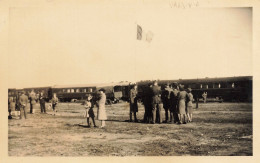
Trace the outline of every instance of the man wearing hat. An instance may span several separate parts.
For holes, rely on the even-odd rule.
[[[40,105],[41,111],[41,113],[46,113],[45,103],[45,99],[44,92],[42,91],[39,96]]]
[[[138,85],[134,84],[132,89],[130,91],[130,120],[128,121],[132,122],[132,114],[134,114],[134,118],[135,122],[139,122],[138,121],[136,114],[138,111],[137,96],[138,92],[137,90],[137,86]]]
[[[28,96],[26,96],[24,91],[22,91],[22,94],[19,99],[20,109],[20,119],[22,119],[22,112],[24,114],[25,120],[26,118],[26,109],[28,101]]]
[[[151,123],[155,123],[156,119],[156,113],[158,110],[159,116],[158,114],[159,123],[162,123],[162,120],[161,111],[163,107],[162,101],[161,98],[161,89],[158,85],[158,83],[156,80],[153,84],[152,89],[151,87],[152,91],[152,106],[153,108],[152,107],[153,122]]]
[[[163,109],[164,107],[165,113],[165,121],[163,122],[167,123],[168,121],[168,113],[170,109],[170,96],[173,91],[173,89],[169,87],[169,86],[168,82],[165,86],[165,88],[163,92],[162,93]]]

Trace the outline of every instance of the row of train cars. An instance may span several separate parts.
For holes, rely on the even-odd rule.
[[[158,83],[163,89],[167,83],[175,83],[182,84],[186,88],[190,87],[195,98],[198,102],[202,101],[202,94],[207,91],[207,101],[210,102],[212,101],[217,102],[252,102],[252,84],[253,76],[240,76],[238,77],[209,78],[191,79],[165,80],[158,80]],[[45,87],[40,87],[17,89],[8,89],[8,95],[11,96],[16,97],[19,91],[23,91],[27,94],[33,90],[38,94],[43,91],[46,97],[46,101],[49,101],[52,97],[53,93],[56,93],[58,97],[61,102],[72,102],[81,101],[86,99],[86,95],[90,94],[95,95],[98,90],[102,88],[106,90],[107,102],[109,104],[116,103],[121,100],[128,101],[129,99],[129,92],[133,85],[129,82],[120,82],[118,83],[101,84],[65,85],[57,85]],[[137,82],[139,95],[142,96],[144,89],[153,81],[147,80]]]

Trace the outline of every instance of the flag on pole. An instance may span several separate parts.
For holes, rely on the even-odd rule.
[[[150,31],[149,30],[146,34],[146,41],[150,43],[152,41],[153,37],[153,33]]]
[[[142,40],[142,27],[138,25],[137,26],[137,40]]]
[[[150,43],[152,41],[153,37],[153,32],[149,31],[145,32],[140,25],[137,25],[137,40],[142,40],[146,41]]]

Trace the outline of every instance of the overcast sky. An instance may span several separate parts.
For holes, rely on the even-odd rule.
[[[178,9],[167,6],[136,4],[104,4],[99,5],[91,4],[72,6],[40,7],[27,7],[9,8],[9,59],[8,80],[9,88],[15,88],[72,84],[99,83],[125,81],[136,81],[150,79],[168,79],[235,76],[252,75],[252,8],[206,8]],[[154,34],[151,42],[136,40],[137,24],[141,26],[145,32],[149,30]]]

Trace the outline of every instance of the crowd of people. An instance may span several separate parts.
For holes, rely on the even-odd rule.
[[[168,122],[172,123],[185,124],[188,122],[192,122],[192,117],[193,109],[192,104],[193,100],[193,96],[191,92],[191,87],[185,90],[183,85],[179,85],[176,83],[171,84],[173,85],[166,84],[163,91],[156,81],[153,84],[149,84],[143,88],[143,91],[141,95],[138,95],[137,86],[138,85],[134,85],[130,92],[130,122],[133,121],[132,117],[134,114],[134,121],[136,122],[140,121],[137,119],[138,105],[138,100],[141,99],[145,107],[145,111],[143,121],[145,123],[168,123]],[[165,111],[165,120],[163,121],[163,117],[162,112],[163,108]]]
[[[46,98],[44,94],[44,92],[40,92],[40,94],[38,95],[32,90],[27,96],[25,93],[25,91],[17,92],[19,93],[15,96],[17,97],[9,97],[8,100],[8,110],[9,114],[8,118],[11,119],[15,114],[15,116],[19,115],[20,117],[20,119],[27,119],[27,114],[26,109],[28,104],[30,107],[30,114],[34,114],[35,112],[35,108],[37,101],[39,101],[41,110],[41,113],[46,113],[46,108],[45,104]],[[50,101],[50,108],[51,106],[54,113],[54,116],[56,111],[56,106],[58,103],[58,99],[55,93],[54,93],[52,98]]]
[[[130,97],[129,99],[130,107],[130,122],[140,122],[137,118],[138,106],[138,101],[142,101],[145,109],[144,117],[142,121],[145,123],[171,123],[184,124],[188,122],[192,122],[192,118],[193,106],[192,108],[193,97],[191,87],[185,90],[183,85],[178,85],[176,82],[170,85],[166,84],[163,90],[158,85],[157,81],[144,87],[143,88],[141,93],[137,91],[138,86],[134,84],[129,93]],[[24,91],[18,94],[15,98],[9,96],[8,103],[9,118],[11,118],[13,114],[19,111],[20,115],[20,119],[27,118],[26,108],[28,103],[30,106],[30,114],[35,114],[35,109],[36,101],[39,101],[41,110],[41,113],[46,113],[45,102],[46,100],[43,91],[37,96],[33,90],[26,96]],[[105,128],[105,122],[107,118],[105,106],[106,100],[106,95],[104,89],[100,89],[98,92],[98,96],[95,98],[88,93],[86,99],[83,104],[85,111],[84,117],[87,119],[87,124],[89,128],[91,126],[90,119],[92,120],[94,127],[96,127],[94,110],[93,109],[96,104],[97,108],[97,119],[101,121],[101,128]],[[57,113],[56,106],[59,101],[55,93],[50,101],[50,106],[52,109],[55,116],[56,111]],[[162,112],[163,108],[165,111],[165,117],[164,122]]]
[[[39,96],[37,96],[33,90],[27,95],[26,96],[25,91],[23,91],[19,92],[16,97],[9,97],[8,100],[8,110],[9,114],[8,118],[12,120],[12,116],[20,116],[20,119],[27,119],[27,113],[26,109],[29,104],[30,107],[30,114],[34,114],[35,112],[35,106],[37,102],[35,101],[39,101],[41,110],[41,113],[46,113],[46,102],[45,104],[46,98],[44,92],[40,92]],[[97,113],[98,120],[102,121],[101,122],[101,128],[105,128],[105,120],[107,120],[106,110],[105,108],[106,98],[105,91],[104,89],[100,89],[98,95],[98,96],[95,100],[92,95],[87,95],[87,98],[83,104],[85,109],[84,117],[88,118],[87,119],[87,123],[89,128],[90,127],[90,123],[89,118],[91,118],[93,123],[94,127],[97,127],[95,121],[95,115],[93,109],[95,104],[98,108]],[[53,115],[55,115],[57,111],[56,108],[57,103],[58,104],[59,100],[56,94],[57,93],[53,93],[52,100],[51,98],[49,107],[51,107],[53,111]]]

